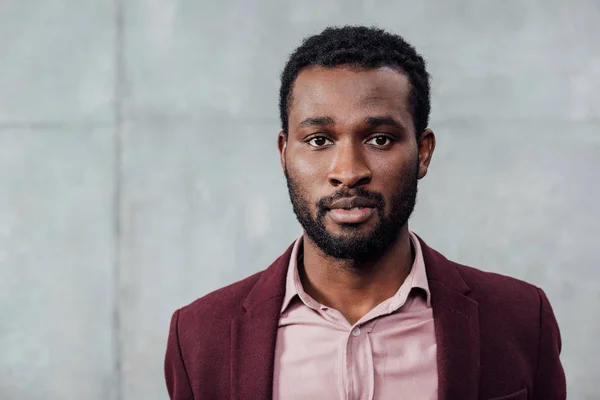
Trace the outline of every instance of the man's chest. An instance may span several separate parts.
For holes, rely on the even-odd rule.
[[[299,310],[283,317],[278,328],[275,353],[273,388],[274,399],[316,398],[365,400],[394,398],[437,399],[437,350],[432,313],[430,308],[415,312],[391,314],[351,326],[335,320],[340,317],[333,313],[324,317],[309,309]]]

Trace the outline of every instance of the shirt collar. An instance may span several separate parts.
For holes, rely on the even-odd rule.
[[[294,244],[291,255],[287,273],[285,294],[281,310],[281,313],[283,313],[290,303],[294,297],[298,295],[297,284],[302,291],[301,281],[300,281],[298,269],[298,261],[299,257],[300,249],[302,245],[303,238],[301,235]]]
[[[409,236],[413,246],[415,255],[411,270],[404,282],[394,296],[392,303],[398,306],[403,305],[413,288],[420,288],[426,293],[427,301],[427,307],[431,308],[431,296],[428,284],[426,272],[426,268],[420,243],[414,232],[409,231]],[[298,261],[302,246],[303,237],[301,235],[294,244],[291,255],[287,273],[285,294],[281,310],[281,314],[286,310],[293,299],[297,296],[309,307],[314,309],[322,307],[317,302],[304,292],[299,275],[298,268]]]

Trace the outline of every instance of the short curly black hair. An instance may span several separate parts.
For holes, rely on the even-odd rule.
[[[406,74],[411,84],[410,102],[416,136],[419,137],[428,126],[430,110],[430,77],[426,69],[426,62],[416,49],[401,37],[378,28],[361,26],[345,26],[341,27],[328,27],[319,34],[305,38],[302,43],[290,56],[281,75],[281,81],[279,105],[282,130],[287,138],[288,130],[288,124],[289,104],[292,99],[292,86],[302,69],[312,66],[320,66],[332,68],[343,65],[350,65],[368,69],[386,66],[399,69]]]

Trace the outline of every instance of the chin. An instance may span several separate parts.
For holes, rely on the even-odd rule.
[[[337,236],[342,237],[349,237],[358,238],[362,237],[367,238],[371,236],[375,230],[375,226],[371,223],[367,222],[360,224],[346,224],[342,225],[338,224],[333,224],[334,226],[327,229],[327,233],[333,237]]]

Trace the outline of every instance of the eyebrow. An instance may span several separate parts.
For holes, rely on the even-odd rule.
[[[403,128],[403,125],[401,124],[393,118],[388,116],[375,117],[371,116],[372,117],[365,117],[364,122],[369,126],[374,128],[384,126],[389,126],[397,128]],[[331,117],[322,116],[324,117],[314,117],[308,118],[302,121],[299,125],[300,128],[303,128],[319,126],[334,125],[335,123],[334,119]]]
[[[330,125],[334,124],[334,122],[333,118],[329,117],[311,117],[313,118],[308,118],[302,121],[299,125],[300,128],[303,128],[319,126]]]
[[[391,117],[369,117],[365,118],[365,123],[372,127],[389,126],[399,128],[404,128],[401,124]]]

